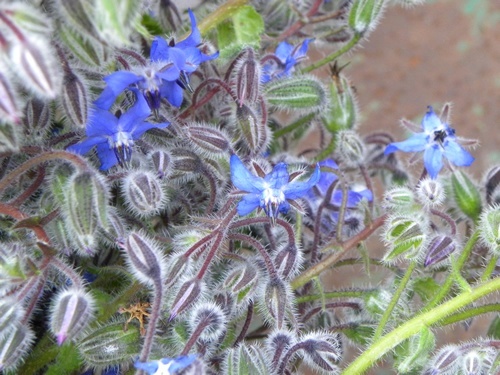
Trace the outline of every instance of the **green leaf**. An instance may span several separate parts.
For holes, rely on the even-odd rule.
[[[487,335],[487,336],[497,340],[500,339],[500,316],[498,315],[497,315],[492,322],[488,330]]]
[[[141,22],[141,24],[145,27],[149,34],[154,35],[160,35],[164,34],[164,31],[161,26],[157,19],[154,18],[148,14],[143,14]]]
[[[71,373],[76,372],[81,368],[81,361],[79,358],[78,352],[76,348],[73,344],[67,344],[60,347],[58,355],[56,361],[50,365],[45,373],[47,375],[52,375],[67,374]]]
[[[218,45],[221,59],[228,58],[240,52],[242,48],[250,46],[258,48],[260,44],[260,34],[264,32],[264,23],[260,14],[250,5],[247,5],[242,7],[228,20],[218,25],[217,30]]]
[[[431,300],[441,287],[433,278],[429,277],[417,278],[419,279],[414,280],[412,289],[419,295],[423,302],[427,302]]]

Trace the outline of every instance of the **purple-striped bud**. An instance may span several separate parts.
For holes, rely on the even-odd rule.
[[[224,331],[226,327],[227,319],[222,309],[216,304],[212,302],[204,302],[194,307],[190,318],[189,323],[191,334],[197,334],[200,340],[207,342],[212,342],[218,339]]]
[[[16,96],[10,81],[9,81],[8,77],[1,73],[5,70],[2,69],[0,72],[0,117],[7,121],[15,124],[19,124],[20,120],[21,114],[18,108],[18,100]],[[0,67],[3,68],[3,66]]]
[[[298,272],[302,262],[302,255],[297,248],[295,244],[291,245],[285,245],[282,249],[278,251],[274,259],[274,261],[277,270],[281,275],[284,279],[288,279],[289,277],[293,277]]]
[[[17,326],[24,314],[24,310],[22,307],[14,297],[2,297],[0,300],[0,337],[5,335],[12,329]]]
[[[486,193],[486,202],[491,205],[497,204],[500,205],[500,166],[495,166],[490,169],[487,173],[484,181],[484,185]]]
[[[161,150],[157,150],[149,154],[154,168],[157,172],[158,178],[163,179],[170,175],[170,173],[172,170],[172,156],[168,152]]]
[[[185,282],[181,287],[173,303],[173,306],[170,313],[169,321],[173,320],[177,315],[181,313],[194,302],[198,299],[202,291],[203,284],[200,279],[195,278]]]
[[[264,147],[269,138],[268,127],[262,124],[262,120],[256,111],[245,105],[236,108],[236,119],[243,143],[251,152],[256,152]]]
[[[172,151],[172,155],[174,160],[174,166],[175,171],[183,172],[187,172],[200,173],[203,171],[203,166],[201,161],[199,157],[193,152],[189,150],[185,149],[179,149],[179,148]]]
[[[321,371],[338,371],[339,369],[337,365],[342,356],[342,349],[339,335],[334,335],[322,332],[313,332],[300,339],[298,344],[304,352],[304,359],[307,364]]]
[[[50,129],[51,121],[51,112],[49,103],[43,101],[36,98],[31,98],[27,103],[24,111],[25,115],[24,119],[24,123],[27,134],[32,137],[36,140],[43,140],[45,136]]]
[[[425,267],[432,266],[446,259],[456,250],[457,246],[455,241],[450,236],[446,235],[437,235],[431,239],[425,256],[424,265]]]
[[[20,363],[27,354],[30,347],[34,339],[34,334],[26,325],[21,325],[12,328],[8,334],[0,336],[0,371],[13,371]]]
[[[430,364],[424,374],[428,375],[445,374],[456,374],[460,365],[460,360],[463,354],[458,346],[454,345],[449,345],[440,349],[435,356],[431,359]]]
[[[236,89],[235,87],[237,103],[240,108],[243,104],[252,105],[256,103],[260,94],[260,84],[261,80],[260,76],[261,68],[259,63],[255,56],[253,49],[249,48],[240,56],[235,69],[235,81]]]
[[[128,174],[123,181],[123,191],[126,204],[131,211],[141,217],[148,217],[156,215],[164,208],[166,201],[166,195],[160,182],[156,176],[150,171],[135,171]]]
[[[70,288],[59,293],[56,297],[52,308],[50,320],[50,328],[52,332],[56,337],[57,343],[59,346],[68,340],[73,340],[78,337],[88,324],[93,316],[94,302],[92,296],[81,289],[75,288]]]
[[[190,125],[187,131],[188,136],[192,142],[200,148],[202,152],[205,152],[209,154],[219,154],[228,151],[230,148],[230,141],[228,136],[222,131],[214,127],[207,124],[202,124],[198,125]]]
[[[286,307],[288,302],[288,292],[286,287],[282,280],[276,277],[270,280],[267,284],[265,289],[264,298],[265,305],[270,315],[276,322],[276,327],[279,329],[283,328],[283,323],[284,323]]]
[[[275,371],[277,370],[282,359],[286,353],[296,342],[296,338],[293,332],[285,330],[276,330],[271,333],[266,340],[266,344],[267,352],[273,355],[271,362],[272,369]]]
[[[133,232],[127,238],[123,247],[126,253],[127,260],[130,269],[137,279],[141,282],[148,285],[154,285],[162,282],[162,277],[165,267],[163,255],[157,244],[152,240],[146,237],[143,233]]]
[[[86,126],[88,118],[88,101],[89,101],[87,89],[84,83],[80,77],[71,71],[67,70],[64,75],[61,100],[65,112],[70,121],[78,127],[82,128]]]
[[[254,291],[257,285],[258,279],[258,275],[257,271],[253,265],[249,262],[245,262],[244,264],[234,269],[228,274],[223,283],[224,288],[230,289],[231,293],[235,295],[238,303],[240,303]]]

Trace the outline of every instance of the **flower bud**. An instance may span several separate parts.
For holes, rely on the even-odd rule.
[[[500,204],[500,166],[495,166],[489,170],[486,174],[486,176],[484,184],[486,192],[486,202],[491,205],[494,204]]]
[[[176,149],[172,151],[172,155],[174,160],[174,167],[175,171],[183,172],[187,172],[200,173],[203,171],[203,166],[201,161],[199,157],[193,152],[189,150],[185,149]]]
[[[88,0],[57,0],[55,10],[59,12],[62,19],[74,29],[79,31],[79,32],[87,37],[91,36],[95,37],[95,29],[91,18],[92,16],[92,2]]]
[[[430,375],[433,374],[456,374],[458,369],[460,365],[460,359],[462,358],[462,354],[459,347],[455,345],[449,345],[440,349],[434,357],[430,360],[430,365],[425,373]]]
[[[149,285],[154,285],[162,282],[162,275],[165,267],[162,252],[154,242],[141,233],[136,232],[132,232],[128,237],[123,247],[126,253],[128,265],[131,271],[140,282]]]
[[[422,203],[426,206],[433,207],[441,205],[444,201],[445,197],[444,187],[438,180],[426,178],[421,181],[417,187],[417,195]]]
[[[52,99],[56,97],[60,91],[61,81],[60,72],[55,61],[52,48],[43,40],[26,40],[22,43],[15,43],[11,50],[11,54],[12,66],[15,68],[20,80],[27,88],[32,90],[43,98]]]
[[[63,107],[66,114],[70,121],[78,127],[82,128],[86,126],[88,117],[88,94],[86,86],[79,76],[69,70],[64,73],[62,92],[62,96],[61,98]]]
[[[271,333],[266,340],[266,344],[267,352],[273,355],[271,363],[272,367],[274,371],[278,370],[279,365],[282,359],[288,350],[296,343],[296,339],[295,335],[291,332],[286,330],[276,330]]]
[[[249,346],[244,343],[235,348],[227,349],[227,356],[224,362],[224,374],[231,375],[240,375],[244,374],[261,375],[265,375],[269,374],[266,357],[260,348],[256,346]]]
[[[106,55],[102,44],[93,40],[90,38],[86,38],[79,33],[63,23],[60,26],[58,30],[59,35],[62,41],[65,45],[78,60],[89,67],[98,67],[106,64]],[[72,3],[73,3],[73,0],[65,0]]]
[[[245,103],[248,105],[252,105],[256,103],[260,94],[260,74],[261,70],[260,65],[256,58],[253,49],[248,48],[239,59],[235,68],[235,78],[237,103],[240,108]]]
[[[285,245],[282,249],[278,251],[274,259],[277,271],[281,275],[283,279],[287,279],[297,274],[302,263],[302,255],[297,248],[295,244],[291,245]]]
[[[483,243],[494,253],[498,255],[500,254],[500,206],[496,205],[494,206],[490,206],[485,210],[481,216],[479,226],[481,238]]]
[[[355,95],[349,81],[342,75],[335,73],[333,78],[333,82],[330,85],[330,105],[326,115],[322,117],[323,124],[328,131],[334,134],[341,130],[348,130],[354,128],[358,120],[358,107]]]
[[[248,147],[251,152],[256,152],[263,148],[269,138],[268,127],[262,124],[262,118],[256,112],[246,105],[236,108],[236,120],[244,145]]]
[[[396,211],[403,212],[413,207],[415,203],[415,199],[414,194],[412,190],[406,187],[398,187],[390,190],[385,194],[384,205],[389,209]]]
[[[312,367],[322,371],[338,371],[339,369],[337,365],[342,356],[342,352],[340,340],[340,335],[334,335],[321,332],[313,332],[300,339],[299,342],[305,354],[304,357],[305,362]]]
[[[28,135],[29,136],[36,141],[42,141],[47,133],[50,129],[51,123],[51,112],[49,103],[43,101],[36,98],[31,98],[27,103],[24,112],[25,113],[24,122],[25,128]]]
[[[11,122],[15,124],[19,124],[20,120],[21,114],[18,108],[18,100],[14,90],[10,81],[7,76],[1,73],[5,72],[3,65],[0,65],[0,116],[4,121]]]
[[[128,208],[134,213],[142,217],[149,217],[157,214],[164,208],[166,201],[166,195],[160,183],[154,174],[148,171],[135,171],[128,174],[123,181],[123,191],[125,200]]]
[[[107,207],[108,193],[105,185],[100,176],[92,172],[76,173],[68,180],[64,194],[65,198],[63,207],[63,212],[66,218],[66,223],[68,231],[74,235],[72,239],[76,246],[79,253],[84,256],[94,255],[96,244],[96,234],[99,227],[107,227]]]
[[[384,238],[388,247],[388,251],[384,257],[384,261],[391,261],[396,260],[399,256],[404,254],[406,258],[414,257],[425,242],[427,236],[424,229],[425,225],[425,220],[417,215],[412,217],[400,216],[395,216],[388,219],[385,230]]]
[[[108,245],[114,247],[119,243],[124,241],[127,234],[127,229],[118,211],[115,207],[109,207],[108,214],[108,229],[102,229],[103,236],[102,238],[106,243]]]
[[[36,7],[24,2],[11,1],[2,4],[2,9],[14,22],[21,29],[31,34],[39,34],[43,36],[50,35],[52,30],[50,19],[47,17],[45,12],[42,12]]]
[[[199,339],[208,342],[213,342],[217,340],[225,330],[227,320],[225,315],[221,308],[216,304],[212,302],[204,302],[194,307],[190,315],[189,324],[192,333],[201,331],[199,334]]]
[[[2,297],[0,300],[0,337],[5,336],[9,332],[15,327],[17,326],[24,314],[24,310],[15,298],[11,297]]]
[[[222,131],[210,126],[211,125],[200,124],[200,126],[193,125],[189,127],[187,133],[191,141],[198,146],[205,152],[212,154],[219,154],[228,151],[230,148],[230,142],[227,135]]]
[[[266,102],[272,106],[282,110],[295,110],[308,113],[324,111],[328,105],[328,96],[326,90],[321,83],[316,77],[307,75],[308,76],[300,75],[302,76],[289,77],[271,81],[266,84],[265,89],[265,94]]]
[[[258,280],[258,275],[257,271],[253,265],[249,262],[245,262],[242,266],[237,267],[232,270],[225,279],[223,283],[224,288],[230,289],[231,293],[235,295],[238,303],[241,303],[247,296],[251,295],[252,291],[256,288]]]
[[[351,130],[344,130],[338,132],[336,136],[337,151],[342,162],[348,167],[358,167],[364,161],[365,155],[365,146],[362,140],[356,132]]]
[[[169,321],[173,320],[180,313],[181,313],[197,299],[201,295],[203,285],[200,279],[195,278],[185,282],[181,287],[173,303],[173,306],[170,314]]]
[[[28,350],[34,339],[34,334],[26,325],[20,325],[12,328],[8,334],[0,336],[0,371],[9,371],[14,370],[28,353]]]
[[[425,257],[424,264],[425,267],[432,266],[444,260],[449,258],[449,255],[453,253],[456,249],[456,244],[454,240],[450,236],[446,235],[437,235],[430,240]]]
[[[55,299],[51,312],[50,323],[50,328],[52,332],[56,337],[59,346],[68,340],[74,340],[88,324],[92,317],[94,302],[90,294],[78,288],[70,288],[59,293]]]
[[[285,315],[286,306],[288,302],[288,294],[287,289],[284,283],[279,278],[275,277],[268,282],[265,289],[264,300],[266,306],[269,314],[276,322],[276,327],[280,330],[283,326]]]
[[[55,166],[52,172],[50,179],[50,191],[57,205],[61,206],[65,204],[66,196],[67,189],[69,185],[69,181],[73,176],[74,168],[68,163],[62,163]]]
[[[457,170],[452,174],[451,181],[451,188],[452,196],[459,209],[467,216],[473,220],[477,220],[481,212],[481,198],[478,190],[474,183],[470,180],[466,174]]]
[[[167,270],[165,281],[165,285],[170,286],[177,282],[177,281],[181,276],[186,275],[189,271],[191,264],[190,258],[178,253],[173,253],[168,259],[166,263],[169,265],[168,272]]]
[[[150,154],[150,156],[153,166],[157,173],[158,178],[163,179],[170,175],[172,168],[172,156],[168,152],[161,150],[156,150]]]
[[[384,6],[384,0],[354,0],[354,1],[349,12],[348,23],[349,25],[357,34],[362,35],[373,30],[375,28]]]
[[[93,7],[92,18],[92,22],[95,27],[100,39],[112,44],[119,46],[130,44],[130,34],[140,15],[141,3],[134,0],[123,0],[112,5],[106,1],[92,2]]]
[[[124,330],[125,321],[122,317],[121,319],[93,329],[85,336],[78,341],[78,350],[85,363],[90,367],[99,368],[103,369],[107,367],[121,363],[129,362],[131,358],[137,356],[141,349],[141,341],[139,325],[130,323],[127,330]]]

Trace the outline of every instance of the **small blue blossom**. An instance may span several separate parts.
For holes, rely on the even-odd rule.
[[[68,150],[82,155],[88,153],[95,145],[97,150],[97,154],[101,164],[100,169],[105,171],[117,164],[124,165],[130,161],[134,140],[140,138],[144,132],[153,128],[164,128],[168,126],[169,122],[159,123],[151,123],[143,121],[152,114],[145,98],[141,95],[137,95],[137,101],[130,109],[118,118],[109,112],[98,108],[94,108],[90,115],[86,129],[87,138],[80,142],[69,147]]]
[[[185,356],[180,356],[176,358],[162,358],[161,360],[146,362],[135,361],[134,366],[139,370],[146,371],[147,374],[152,375],[171,375],[175,374],[189,366],[196,360],[197,356],[196,354],[193,354]]]
[[[306,57],[309,43],[314,39],[305,39],[301,45],[296,47],[284,41],[279,44],[274,54],[281,63],[277,65],[277,61],[269,61],[263,64],[262,71],[261,82],[266,83],[273,79],[289,76],[294,72],[296,64]]]
[[[104,78],[107,85],[95,103],[99,108],[108,110],[122,92],[126,89],[136,89],[143,94],[152,110],[158,109],[162,98],[167,99],[174,107],[180,107],[183,99],[183,88],[191,89],[189,83],[189,75],[196,70],[201,63],[218,57],[218,53],[211,55],[206,55],[201,52],[198,47],[201,43],[201,37],[193,12],[189,10],[191,22],[191,33],[186,39],[176,44],[172,41],[169,45],[162,37],[156,37],[153,41],[150,53],[150,63],[145,67],[138,68],[137,73],[129,71],[120,71],[112,73]]]
[[[452,164],[456,166],[469,166],[474,162],[474,157],[459,144],[455,135],[455,130],[445,123],[436,115],[431,106],[429,106],[427,112],[422,121],[422,126],[423,132],[413,134],[410,138],[405,141],[392,143],[387,146],[384,153],[387,155],[396,151],[411,152],[419,152],[424,151],[424,165],[431,178],[435,179],[443,166],[443,156]]]
[[[264,177],[255,176],[250,172],[236,155],[232,155],[230,161],[231,178],[234,186],[242,191],[247,193],[239,203],[237,209],[240,216],[246,215],[258,208],[262,208],[267,215],[275,220],[279,212],[284,213],[288,212],[290,205],[288,200],[294,200],[303,196],[318,182],[320,175],[320,170],[318,164],[313,173],[307,181],[289,181],[289,175],[286,164],[282,162],[275,165],[272,171]]]

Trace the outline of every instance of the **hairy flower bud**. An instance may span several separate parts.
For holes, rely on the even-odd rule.
[[[189,150],[185,149],[179,149],[179,148],[172,151],[172,154],[174,162],[174,167],[175,171],[183,172],[187,172],[200,173],[203,171],[203,167],[202,162],[198,156],[193,152]]]
[[[228,136],[222,131],[207,124],[200,124],[199,126],[195,125],[189,126],[187,133],[189,137],[193,143],[200,147],[201,150],[210,154],[219,154],[228,151],[230,148],[230,142]]]
[[[2,123],[0,120],[0,153],[7,152],[14,153],[18,152],[19,148],[19,139],[17,127],[9,123]]]
[[[24,112],[25,114],[24,119],[24,123],[26,131],[29,137],[37,141],[41,141],[50,129],[51,121],[51,111],[49,103],[43,101],[36,98],[31,98],[27,103]]]
[[[88,118],[88,101],[89,101],[87,89],[84,83],[80,77],[68,69],[64,74],[61,99],[64,110],[67,116],[71,121],[72,123],[81,128],[86,126]]]
[[[365,155],[365,146],[362,140],[358,134],[354,131],[350,130],[344,130],[338,132],[336,136],[336,141],[338,153],[341,160],[347,167],[358,167],[364,161]]]
[[[473,220],[477,220],[481,212],[481,198],[478,190],[474,183],[470,180],[466,174],[457,170],[452,174],[451,181],[451,188],[452,196],[459,209],[466,215]]]
[[[328,95],[326,90],[320,81],[315,76],[305,76],[303,75],[270,81],[265,87],[265,97],[267,102],[272,106],[282,110],[295,110],[307,113],[324,111],[328,105]]]
[[[422,246],[423,246],[426,240],[425,220],[417,215],[412,217],[402,216],[396,216],[389,218],[386,224],[384,236],[388,249],[388,251],[384,257],[384,261],[393,261],[403,254],[408,258],[414,257]]]
[[[218,339],[225,329],[227,319],[222,309],[216,304],[212,302],[203,302],[193,308],[189,322],[190,329],[192,334],[197,333],[199,338],[200,339],[207,342],[212,342]]]
[[[333,77],[333,81],[330,85],[330,105],[328,110],[322,118],[323,123],[328,131],[334,134],[341,130],[348,130],[354,128],[358,120],[358,108],[356,98],[350,83],[347,78],[337,73]]]
[[[200,279],[195,278],[185,282],[181,287],[173,303],[173,306],[170,313],[169,321],[173,320],[177,315],[181,313],[189,306],[198,299],[202,291],[203,285]]]
[[[0,65],[0,118],[18,125],[20,121],[21,114],[18,108],[18,100],[14,90],[8,76],[1,73],[5,72],[3,65]]]
[[[422,203],[426,206],[432,207],[441,205],[445,198],[445,194],[443,185],[437,180],[428,178],[425,178],[418,184],[417,189],[417,195]]]
[[[271,362],[271,365],[274,371],[278,370],[279,365],[282,359],[288,350],[296,343],[296,339],[295,335],[291,332],[286,330],[274,330],[268,337],[266,341],[266,345],[267,351],[273,355]]]
[[[403,212],[411,208],[415,203],[415,198],[414,194],[412,190],[406,187],[397,187],[388,191],[385,195],[384,204],[387,208],[395,211],[399,211]]]
[[[19,365],[23,358],[28,354],[28,350],[34,339],[34,334],[26,325],[19,325],[12,328],[7,335],[0,335],[0,371],[5,371],[14,370]]]
[[[112,322],[91,330],[83,337],[78,342],[78,350],[87,366],[104,369],[104,368],[124,362],[128,362],[132,357],[137,356],[141,348],[141,340],[139,326],[135,324],[129,324],[127,330],[124,330],[125,321],[122,317],[122,320]]]
[[[134,0],[124,0],[117,3],[112,3],[113,5],[107,1],[92,2],[93,9],[92,16],[92,22],[101,40],[104,40],[109,43],[119,46],[130,43],[130,34],[133,30],[133,25],[135,25],[140,15],[141,4]]]
[[[456,242],[450,236],[446,235],[437,235],[430,240],[425,257],[424,264],[425,267],[432,266],[444,260],[449,258],[449,255],[455,251],[457,247]]]
[[[297,248],[295,244],[291,245],[286,245],[276,253],[274,260],[277,270],[285,280],[297,274],[302,263],[302,255]]]
[[[237,347],[227,350],[227,355],[224,362],[224,374],[231,375],[241,375],[245,374],[260,375],[265,375],[269,374],[266,357],[260,348],[253,346],[249,346],[246,344],[242,344]]]
[[[74,340],[88,324],[92,317],[94,302],[90,294],[79,288],[70,288],[59,293],[56,298],[52,307],[50,322],[50,328],[52,332],[56,337],[59,346],[68,340]]]
[[[166,201],[166,196],[160,182],[152,172],[148,171],[135,171],[128,174],[123,181],[123,191],[125,200],[129,209],[134,213],[142,217],[149,217],[157,214],[164,208]]]
[[[479,226],[481,238],[483,243],[495,254],[500,254],[500,206],[494,205],[495,206],[490,206],[485,210],[481,216]]]
[[[80,62],[90,67],[98,67],[104,65],[107,57],[103,45],[99,42],[97,42],[90,38],[85,37],[80,33],[63,23],[58,30],[61,40],[74,56],[76,56]],[[75,4],[78,0],[75,1],[71,0],[64,0]]]
[[[268,282],[265,288],[264,299],[265,305],[270,315],[276,322],[276,327],[280,330],[283,326],[285,315],[286,308],[288,301],[288,292],[286,287],[282,280],[276,277]]]
[[[486,192],[486,202],[491,205],[496,204],[500,205],[500,166],[495,166],[490,169],[486,174],[484,185]]]
[[[256,152],[263,148],[269,139],[268,128],[266,125],[262,124],[262,119],[258,113],[246,105],[241,106],[236,108],[236,119],[244,145],[248,147],[251,151]]]
[[[460,359],[462,358],[462,354],[460,348],[455,345],[449,345],[440,349],[434,356],[431,360],[427,370],[424,374],[428,375],[439,374],[456,374],[458,369],[460,365]]]
[[[19,323],[24,314],[24,310],[22,307],[14,297],[2,297],[0,300],[0,337],[5,336],[9,332]]]
[[[299,339],[299,344],[304,352],[304,360],[311,366],[321,371],[335,371],[339,369],[337,365],[341,358],[342,352],[340,340],[340,336],[321,332],[313,332]]]
[[[87,37],[91,36],[96,37],[94,25],[91,18],[92,16],[92,2],[88,0],[57,0],[57,5],[55,8],[60,14],[62,19],[72,27]]]
[[[226,277],[223,283],[223,287],[229,289],[236,297],[238,303],[240,303],[249,296],[256,287],[258,282],[258,274],[256,268],[249,262],[245,262],[244,264],[231,270],[231,271]]]
[[[153,166],[157,173],[158,178],[163,179],[170,175],[170,173],[172,170],[172,156],[168,152],[161,150],[156,150],[151,153],[150,156]]]
[[[261,70],[259,62],[255,57],[253,49],[249,48],[240,56],[235,69],[235,79],[237,103],[240,108],[245,103],[248,105],[252,105],[257,102],[260,94],[260,84],[261,80],[260,75]]]
[[[385,0],[355,0],[351,6],[349,13],[348,22],[349,25],[357,34],[362,35],[373,30],[376,26],[385,4]]]
[[[128,265],[130,269],[138,280],[147,285],[154,285],[162,282],[162,276],[165,268],[163,255],[157,244],[143,234],[136,232],[132,232],[127,238],[123,247],[126,253]]]

